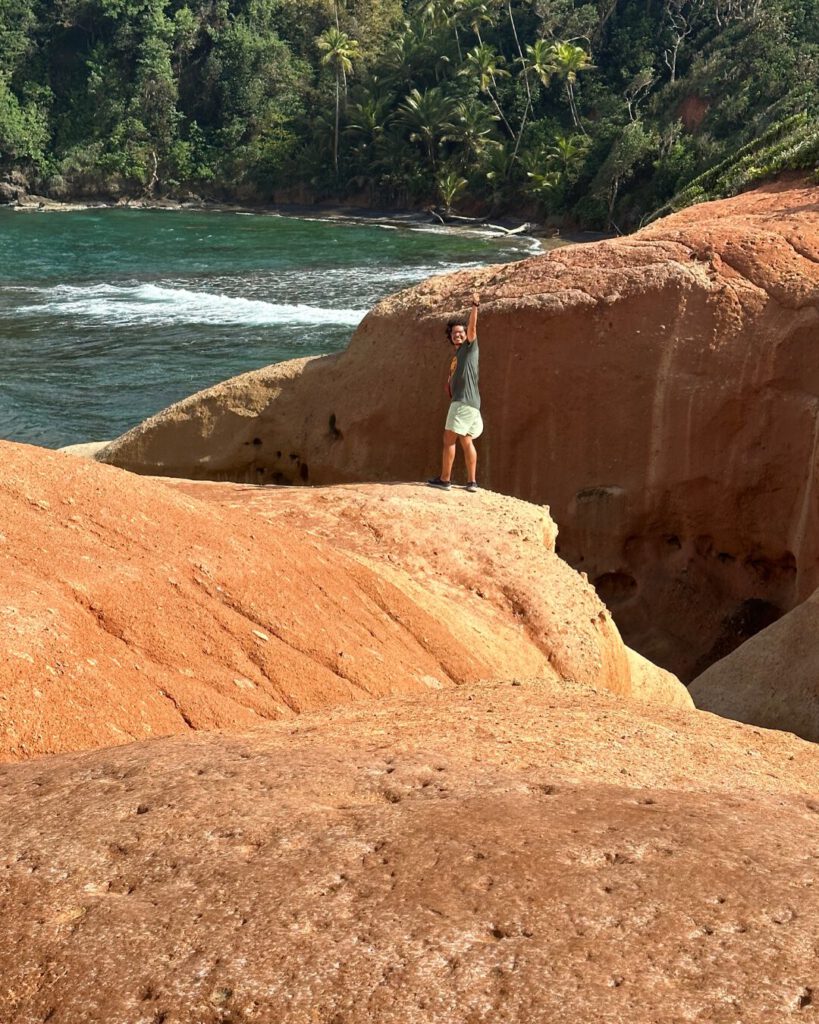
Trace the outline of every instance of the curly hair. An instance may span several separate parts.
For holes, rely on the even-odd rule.
[[[468,324],[466,317],[456,317],[449,320],[446,325],[446,339],[451,342],[451,334],[454,327],[459,326],[463,327],[466,331]]]

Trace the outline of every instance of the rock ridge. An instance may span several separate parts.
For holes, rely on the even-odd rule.
[[[349,701],[366,701],[391,693],[413,693],[511,674],[537,675],[559,687],[565,678],[691,707],[687,693],[673,676],[634,660],[592,588],[554,554],[555,529],[547,511],[503,496],[442,495],[418,486],[300,492],[301,505],[292,502],[290,489],[210,486],[210,490],[133,476],[111,467],[22,445],[1,443],[4,465],[0,496],[0,760],[19,760],[45,753],[107,745],[194,729],[239,728]],[[469,546],[454,537],[441,544],[457,506],[471,516]]]
[[[806,597],[819,585],[819,522],[812,482],[819,471],[819,389],[813,340],[819,323],[819,188],[790,178],[731,199],[690,207],[625,238],[562,248],[510,265],[469,270],[430,280],[382,301],[367,316],[343,353],[269,367],[226,382],[164,411],[108,446],[98,457],[137,472],[184,477],[301,484],[423,479],[434,470],[446,401],[441,386],[448,360],[441,325],[477,287],[484,294],[480,328],[486,432],[481,441],[481,481],[494,490],[550,506],[561,530],[560,555],[597,585],[628,642],[648,658],[689,679]]]

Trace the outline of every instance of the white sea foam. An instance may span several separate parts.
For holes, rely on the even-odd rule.
[[[417,226],[409,228],[412,232],[447,236],[448,235],[456,235],[460,237],[468,237],[488,239],[506,239],[510,237],[506,232],[489,229],[480,229],[473,227],[461,227],[449,225],[431,225],[427,226]]]
[[[413,226],[409,230],[413,232],[440,235],[457,235],[461,237],[468,237],[508,242],[510,247],[525,249],[533,247],[537,249],[540,245],[537,239],[522,235],[515,235],[505,231],[491,228],[461,227],[450,225]]]
[[[45,301],[16,308],[16,314],[40,315],[44,314],[82,320],[98,320],[117,325],[163,324],[214,324],[260,326],[275,325],[312,325],[331,324],[356,326],[367,312],[362,309],[321,307],[302,303],[278,303],[146,283],[132,286],[104,284],[84,286],[58,286],[52,289],[31,289],[41,295]]]
[[[369,265],[363,268],[331,267],[314,272],[316,282],[332,281],[334,286],[349,290],[350,281],[359,274],[364,275],[368,286],[382,292],[396,283],[405,284],[415,284],[429,277],[458,271],[486,266],[485,261],[476,260],[459,262],[451,261],[423,265],[389,266]],[[292,271],[295,276],[305,278],[305,272]],[[312,286],[314,286],[313,279],[309,278]]]

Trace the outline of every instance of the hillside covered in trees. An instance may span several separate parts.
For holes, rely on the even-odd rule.
[[[34,189],[64,198],[82,195],[197,195],[249,201],[335,198],[376,205],[415,206],[433,203],[474,213],[524,207],[588,227],[627,229],[668,208],[730,193],[786,167],[814,169],[819,161],[819,4],[814,0],[399,0],[43,0],[0,0],[0,175],[21,174]]]

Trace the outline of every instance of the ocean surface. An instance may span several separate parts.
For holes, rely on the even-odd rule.
[[[0,438],[51,447],[112,438],[175,401],[229,377],[279,361],[342,349],[369,308],[384,296],[437,273],[517,259],[532,255],[532,240],[488,237],[479,233],[459,234],[432,227],[400,227],[227,212],[97,210],[39,213],[0,210]]]

